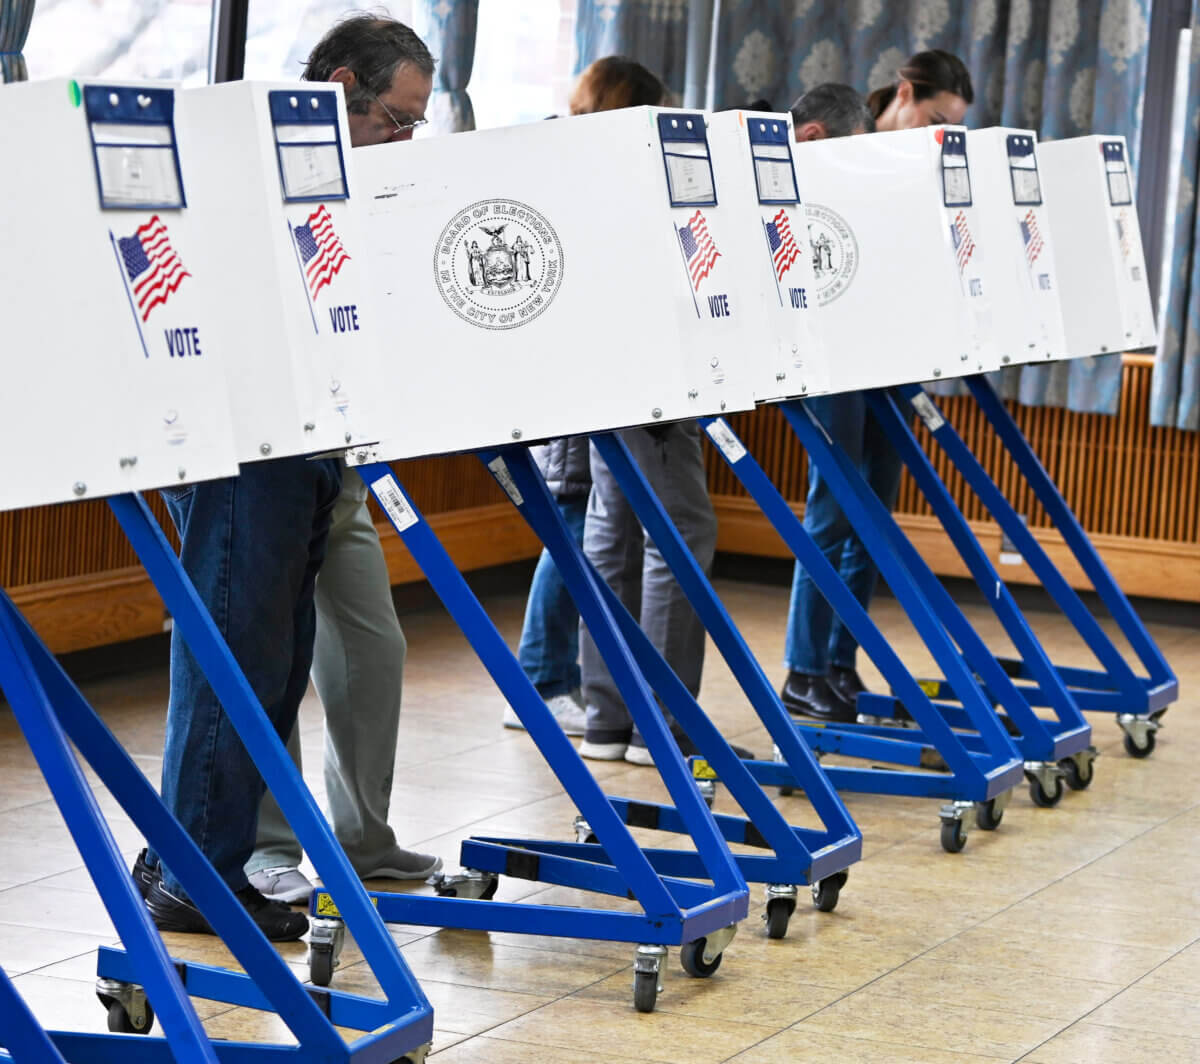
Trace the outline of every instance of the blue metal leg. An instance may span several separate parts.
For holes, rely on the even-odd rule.
[[[1148,715],[1163,710],[1178,697],[1178,680],[1058,489],[984,375],[966,377],[968,388],[1101,598],[1149,675],[1145,680],[1137,676],[1003,496],[974,460],[959,465],[967,479],[1103,666],[1108,675],[1105,686],[1125,697],[1125,713]],[[1083,709],[1093,708],[1085,697],[1077,695]],[[948,436],[943,444],[955,442]]]
[[[1027,761],[1055,762],[1090,746],[1091,731],[1074,700],[966,521],[890,396],[884,391],[867,392],[868,405],[896,448],[1018,650],[1049,698],[1061,728],[1053,732],[1033,711],[1022,689],[1018,688],[973,629],[907,538],[900,534],[894,539],[911,571],[923,573],[923,586],[929,587],[929,597],[980,676],[988,693],[999,701],[1022,732],[1016,743]]]
[[[15,1064],[65,1064],[61,1055],[21,998],[5,972],[0,968],[0,1036]]]

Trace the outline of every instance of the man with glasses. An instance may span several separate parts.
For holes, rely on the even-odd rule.
[[[346,472],[332,514],[325,559],[314,589],[317,620],[312,677],[325,712],[324,776],[332,827],[361,878],[424,879],[441,868],[441,859],[401,848],[387,822],[399,721],[406,642],[395,612],[385,558],[367,506],[367,487],[357,474]],[[362,15],[340,21],[313,49],[304,72],[305,80],[341,83],[345,91],[352,147],[410,140],[421,125],[432,88],[433,59],[421,39],[405,25],[385,17]],[[299,869],[303,850],[270,793],[265,794],[260,810],[255,852],[245,867],[251,884],[268,898],[290,903],[307,901],[313,886]],[[299,769],[301,762],[299,730],[293,729],[287,746]]]

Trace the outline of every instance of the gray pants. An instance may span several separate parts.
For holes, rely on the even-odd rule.
[[[584,531],[584,552],[693,696],[699,692],[705,646],[705,630],[660,553],[641,526],[607,466],[593,447],[591,451],[592,487]],[[619,434],[702,568],[709,572],[715,552],[717,523],[707,489],[699,429],[693,421],[655,429],[629,429]],[[587,735],[592,742],[623,742],[629,739],[632,723],[628,710],[586,627],[581,625],[580,642],[583,692],[587,707]]]
[[[395,835],[387,823],[400,712],[406,642],[395,613],[385,558],[366,505],[367,487],[355,472],[346,471],[340,496],[333,511],[326,556],[315,586],[317,621],[312,678],[325,711],[324,778],[333,830],[355,869],[361,873],[385,863],[396,847]],[[269,791],[260,807],[255,853],[245,867],[248,875],[269,868],[299,866],[303,850]],[[298,727],[289,737],[288,748],[299,770],[302,766]]]

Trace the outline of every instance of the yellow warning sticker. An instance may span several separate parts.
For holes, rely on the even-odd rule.
[[[333,917],[340,918],[341,914],[329,893],[318,890],[316,897],[316,906],[315,915],[323,917]],[[374,906],[378,908],[378,899],[373,895],[369,897]]]
[[[934,680],[923,680],[918,682],[921,690],[927,697],[934,698],[939,696],[941,688],[941,682]]]
[[[714,780],[718,779],[718,774],[705,759],[697,758],[692,761],[692,774],[694,779],[701,780]]]

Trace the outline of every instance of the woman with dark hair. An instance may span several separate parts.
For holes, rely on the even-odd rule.
[[[785,645],[785,663],[789,672],[780,696],[790,712],[844,723],[856,720],[856,698],[865,688],[855,669],[857,643],[799,564],[795,566]],[[941,50],[920,51],[898,70],[895,83],[871,92],[866,101],[879,133],[961,122],[974,95],[970,76],[960,58]],[[889,509],[895,504],[903,465],[859,392],[809,398],[807,404]],[[810,461],[804,525],[864,608],[869,606],[877,576],[877,569],[837,503],[819,469]]]
[[[661,80],[640,63],[626,57],[613,55],[594,61],[581,73],[569,100],[570,114],[577,115],[642,106],[656,106],[664,103],[668,94]]]

